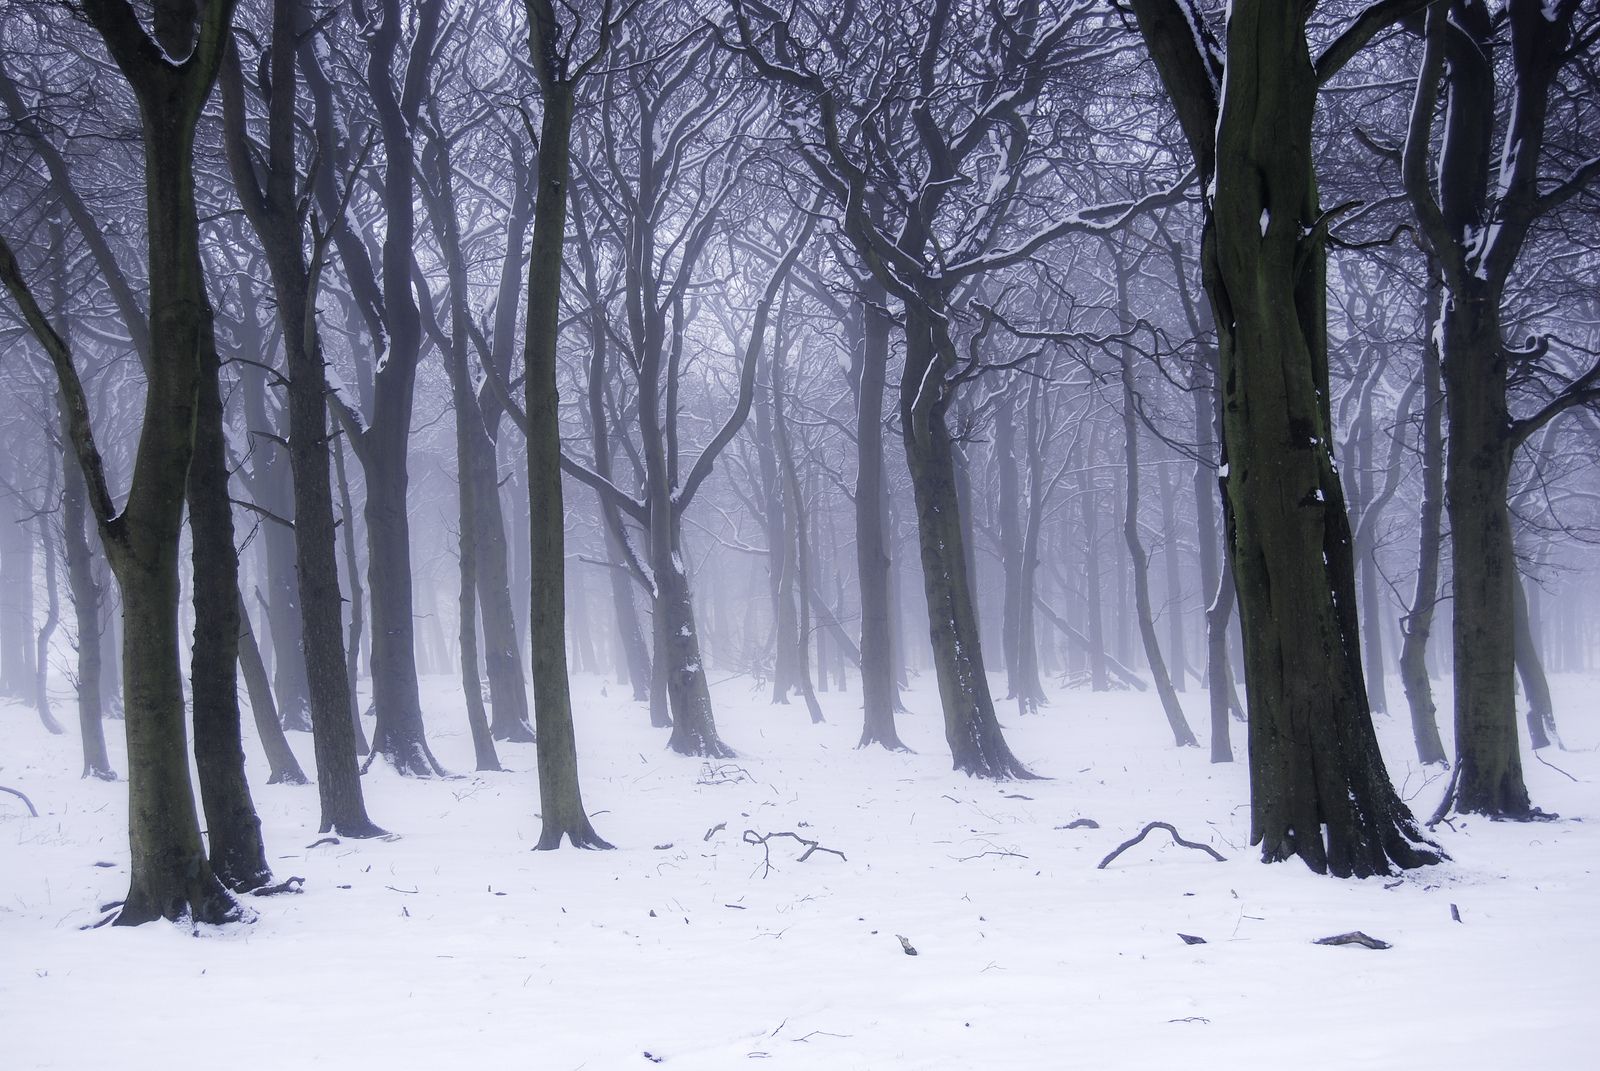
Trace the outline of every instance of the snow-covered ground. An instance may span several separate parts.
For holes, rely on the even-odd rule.
[[[254,787],[277,875],[305,877],[304,894],[253,901],[258,921],[192,936],[174,925],[81,930],[126,889],[125,785],[80,781],[76,736],[46,737],[30,709],[0,706],[0,781],[30,794],[42,817],[0,794],[0,1068],[164,1069],[191,1062],[298,1068],[691,1068],[1482,1068],[1595,1066],[1591,1015],[1600,1002],[1600,792],[1598,679],[1557,678],[1558,717],[1572,751],[1548,756],[1576,780],[1531,759],[1527,775],[1536,800],[1563,820],[1531,826],[1465,820],[1438,832],[1454,861],[1395,879],[1344,881],[1314,876],[1297,863],[1263,866],[1249,847],[1246,767],[1209,765],[1206,750],[1174,750],[1153,696],[1059,691],[1041,717],[1003,716],[1013,749],[1049,780],[995,785],[951,773],[928,679],[900,723],[914,754],[857,751],[857,696],[822,695],[830,723],[810,726],[803,705],[772,707],[748,679],[715,687],[721,730],[741,758],[717,770],[667,752],[642,710],[591,678],[576,682],[586,802],[617,851],[538,853],[533,746],[501,745],[508,774],[474,775],[462,706],[445,678],[426,682],[431,743],[457,778],[417,783],[376,769],[365,780],[370,813],[401,839],[317,846],[315,788]],[[1444,785],[1416,771],[1404,716],[1379,719],[1391,770],[1418,811],[1431,810]],[[1147,821],[1161,819],[1226,855],[1222,864],[1156,834],[1102,871],[1097,861]],[[847,858],[773,841],[770,873],[742,832],[796,831]],[[1313,939],[1358,929],[1394,944],[1390,950],[1317,946]],[[1203,695],[1189,693],[1190,716],[1204,736]],[[313,767],[309,737],[290,734],[303,765]],[[122,771],[120,726],[109,724],[114,762]],[[252,776],[265,766],[248,738]],[[1062,828],[1083,816],[1099,827]]]

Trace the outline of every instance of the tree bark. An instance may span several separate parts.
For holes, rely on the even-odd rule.
[[[561,28],[551,0],[528,0],[529,48],[539,80],[544,106],[537,162],[537,184],[528,286],[527,335],[525,353],[529,496],[531,505],[531,641],[542,826],[538,849],[557,849],[564,838],[577,848],[611,848],[594,830],[582,802],[566,659],[564,522],[557,367],[563,246],[570,179],[570,145],[574,103],[574,76],[560,55]],[[605,22],[596,56],[606,51],[611,24]]]
[[[1326,340],[1325,251],[1312,152],[1312,124],[1319,82],[1306,39],[1307,7],[1268,0],[1237,0],[1230,6],[1220,99],[1214,91],[1216,57],[1168,0],[1134,0],[1135,11],[1211,195],[1201,253],[1204,280],[1219,331],[1229,540],[1244,637],[1251,768],[1252,839],[1268,862],[1299,856],[1313,871],[1360,877],[1435,862],[1442,854],[1425,839],[1389,781],[1374,734],[1361,670],[1349,522],[1332,456]]]
[[[385,832],[367,817],[356,754],[366,747],[354,704],[354,682],[346,674],[331,481],[325,362],[316,321],[316,300],[322,254],[328,235],[314,235],[311,262],[305,259],[295,151],[297,62],[303,52],[294,45],[310,19],[300,0],[277,0],[273,14],[266,186],[258,185],[245,134],[242,77],[232,56],[223,77],[224,118],[229,161],[245,211],[263,246],[271,275],[284,347],[287,376],[290,468],[294,509],[294,556],[322,830],[356,838],[378,836]],[[353,615],[360,617],[360,588],[353,578]],[[347,502],[346,539],[354,539]]]
[[[900,400],[902,435],[912,479],[930,630],[947,739],[955,769],[974,776],[1001,779],[1034,777],[1009,749],[997,720],[984,668],[959,500],[955,451],[945,420],[944,371],[954,360],[954,346],[924,309],[909,305],[906,310],[906,363],[901,382]]]

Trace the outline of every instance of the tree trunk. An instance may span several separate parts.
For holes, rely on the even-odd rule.
[[[304,785],[309,783],[292,751],[279,718],[269,678],[256,641],[247,609],[241,596],[238,603],[238,612],[240,629],[238,645],[239,669],[245,681],[254,722],[269,765],[268,784]]]
[[[1252,843],[1260,843],[1265,862],[1298,856],[1315,871],[1361,877],[1437,861],[1441,855],[1422,835],[1389,781],[1375,737],[1361,674],[1353,559],[1343,491],[1332,461],[1325,317],[1325,257],[1311,147],[1318,82],[1308,54],[1303,7],[1268,0],[1236,0],[1229,11],[1224,86],[1215,144],[1215,196],[1205,238],[1204,267],[1220,338],[1230,540],[1245,645],[1252,791]]]
[[[103,595],[95,570],[86,529],[87,493],[80,463],[75,455],[63,458],[62,520],[67,576],[73,604],[77,635],[77,673],[79,724],[83,754],[82,776],[108,781],[117,779],[107,754],[102,717],[102,659],[101,608]],[[58,410],[63,442],[69,437],[69,419],[65,397],[58,394]]]
[[[542,826],[538,849],[557,849],[564,838],[579,848],[611,848],[594,830],[582,802],[566,656],[565,613],[565,551],[559,403],[557,377],[562,255],[570,173],[570,142],[574,103],[572,83],[561,79],[556,60],[557,20],[550,0],[532,0],[529,5],[530,51],[539,70],[544,107],[537,166],[537,188],[528,283],[527,335],[525,353],[529,496],[531,509],[530,625]]]
[[[48,690],[49,684],[49,655],[50,643],[60,619],[60,606],[57,574],[55,540],[46,517],[42,512],[36,519],[37,536],[44,552],[44,570],[47,596],[45,620],[40,627],[36,640],[34,701],[36,710],[46,731],[53,735],[63,735],[65,730],[52,714]],[[52,451],[46,454],[46,462],[50,468],[46,489],[46,503],[53,509],[56,490],[55,468],[56,462]]]
[[[863,698],[863,729],[858,748],[876,744],[890,750],[906,750],[897,733],[894,716],[898,701],[892,650],[893,622],[888,521],[889,488],[886,480],[883,438],[883,407],[889,354],[891,321],[886,308],[887,295],[880,283],[870,279],[864,282],[860,304],[861,343],[857,411],[857,480],[854,507],[858,577],[861,606],[860,666]]]
[[[194,626],[190,679],[193,703],[194,749],[213,872],[229,888],[243,892],[269,884],[272,877],[244,768],[238,674],[238,641],[241,627],[238,586],[238,557],[235,549],[220,377],[221,367],[208,317],[200,326],[200,368],[193,457],[189,468],[187,494],[192,549]]]
[[[1137,620],[1151,676],[1177,747],[1198,747],[1198,742],[1187,722],[1167,670],[1156,632],[1149,590],[1148,560],[1139,531],[1140,479],[1135,373],[1132,349],[1125,345],[1120,347],[1124,452],[1124,499],[1123,538],[1130,557]],[[1129,316],[1126,289],[1126,275],[1119,270],[1119,287],[1124,318]]]
[[[971,591],[966,540],[960,509],[955,450],[945,422],[943,371],[953,360],[953,346],[924,310],[908,305],[906,312],[906,363],[901,382],[902,437],[912,478],[930,632],[946,733],[955,769],[971,775],[997,779],[1028,778],[1033,776],[1009,750],[996,717],[983,664],[976,612]]]
[[[31,700],[34,690],[34,675],[32,663],[32,645],[35,637],[34,614],[34,541],[29,529],[29,511],[20,496],[14,493],[5,496],[9,506],[0,517],[0,695]],[[16,479],[17,452],[13,443],[4,462],[6,481],[14,489],[21,481]]]
[[[349,614],[344,652],[344,672],[354,750],[357,756],[366,756],[370,750],[361,719],[358,687],[365,626],[365,592],[360,580],[361,573],[356,540],[357,518],[351,495],[343,448],[336,446],[332,451],[339,492],[343,534],[344,571],[349,589]],[[335,570],[335,591],[337,591],[337,570]]]
[[[1102,579],[1097,496],[1087,469],[1095,454],[1093,446],[1096,436],[1091,436],[1091,446],[1085,456],[1085,465],[1078,473],[1079,493],[1085,543],[1084,563],[1086,596],[1084,609],[1088,619],[1085,630],[1088,640],[1088,656],[1092,692],[1104,692],[1109,690],[1102,601]]]
[[[285,353],[289,431],[288,452],[294,518],[293,543],[299,625],[318,786],[321,831],[358,839],[384,833],[366,813],[356,755],[367,750],[354,703],[354,679],[347,677],[329,455],[335,445],[328,433],[325,363],[316,322],[316,301],[324,236],[315,236],[311,263],[305,257],[300,183],[295,154],[297,60],[313,52],[295,47],[309,22],[309,12],[296,0],[280,0],[274,5],[270,61],[269,148],[264,188],[258,185],[245,132],[242,74],[233,55],[221,84],[228,159],[243,205],[268,259]],[[354,521],[345,492],[345,537],[353,559]],[[359,584],[352,569],[352,615],[359,620],[361,603]],[[331,167],[318,170],[331,189]],[[337,451],[342,491],[344,487],[342,451]],[[350,654],[354,658],[359,628],[353,633]]]
[[[1525,716],[1533,749],[1537,750],[1560,740],[1555,721],[1551,694],[1543,663],[1531,624],[1525,580],[1519,574],[1516,581],[1515,600],[1515,655],[1516,665],[1529,706]]]
[[[1419,509],[1419,540],[1417,574],[1409,611],[1398,621],[1403,638],[1399,666],[1408,705],[1418,761],[1424,765],[1449,765],[1439,733],[1426,653],[1438,599],[1445,460],[1443,433],[1444,399],[1437,346],[1431,332],[1422,356],[1424,403],[1420,449],[1421,457],[1422,494]],[[1436,272],[1430,265],[1428,299],[1430,325],[1438,321],[1440,294]]]
[[[1164,584],[1169,631],[1168,647],[1173,667],[1172,682],[1177,692],[1186,692],[1189,672],[1186,647],[1184,614],[1181,609],[1181,566],[1179,548],[1176,493],[1168,466],[1161,463],[1158,467],[1160,499],[1163,532],[1162,553],[1165,571]]]
[[[1515,564],[1508,499],[1512,454],[1505,389],[1507,367],[1500,336],[1496,303],[1487,294],[1456,293],[1444,295],[1440,332],[1450,451],[1445,483],[1452,546],[1453,584],[1452,622],[1457,760],[1455,805],[1458,812],[1517,818],[1530,818],[1534,813],[1523,779],[1515,706]],[[1484,383],[1501,385],[1500,389],[1484,389]]]

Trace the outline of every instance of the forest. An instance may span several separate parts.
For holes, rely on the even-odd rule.
[[[1578,1027],[1592,1003],[1600,762],[1600,1],[1559,0],[6,0],[0,8],[0,894],[0,1026],[26,1068],[93,1066],[71,1007],[106,1002],[130,1065],[159,1067],[163,1001],[257,1003],[315,1066],[432,1066],[460,1042],[397,1013],[414,995],[508,1060],[541,1050],[552,1066],[869,1067],[1266,1066],[1301,1018],[1325,1066],[1406,1066],[1404,1023],[1348,1035],[1433,986],[1416,1019],[1455,1067],[1583,1060]],[[338,1025],[376,1016],[388,1026],[365,1044]]]

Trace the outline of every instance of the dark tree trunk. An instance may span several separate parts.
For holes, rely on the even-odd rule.
[[[538,74],[544,106],[537,165],[537,185],[528,286],[527,334],[525,351],[529,497],[533,507],[531,519],[530,624],[542,825],[538,849],[556,849],[564,839],[579,848],[611,848],[594,830],[582,802],[566,659],[564,522],[557,367],[563,244],[570,177],[570,143],[574,104],[573,76],[559,55],[561,32],[552,0],[528,0],[530,54]],[[599,51],[604,54],[610,24],[603,31]]]
[[[310,687],[306,665],[303,620],[296,573],[295,532],[289,527],[269,518],[261,530],[266,568],[265,589],[261,599],[267,635],[271,643],[274,700],[284,728],[294,731],[311,731]],[[263,433],[250,440],[251,471],[247,482],[254,501],[280,518],[294,518],[293,476],[289,450],[274,441],[274,433],[287,439],[289,428],[273,428],[264,397],[270,381],[276,376],[249,368],[240,376],[246,416],[250,429]],[[252,360],[267,361],[257,320],[255,290],[252,281],[240,280],[244,327],[241,333]],[[257,212],[258,228],[271,228],[277,221]],[[269,257],[282,254],[276,243]],[[299,228],[292,225],[294,238],[298,242]]]
[[[1507,367],[1501,342],[1496,303],[1487,294],[1456,293],[1445,296],[1441,331],[1449,455],[1445,479],[1446,501],[1451,533],[1453,590],[1452,623],[1457,762],[1454,806],[1459,811],[1525,819],[1535,814],[1523,778],[1515,700],[1515,591],[1517,579],[1508,499],[1512,454],[1505,390]],[[1502,385],[1499,389],[1483,389],[1484,382]]]
[[[449,335],[438,340],[446,365],[454,411],[458,507],[458,647],[463,694],[477,771],[501,770],[484,701],[480,670],[478,594],[483,584],[479,565],[489,526],[498,523],[499,580],[505,583],[504,530],[499,508],[494,442],[488,434],[472,380],[468,359],[469,334],[473,328],[467,304],[468,279],[456,209],[450,137],[440,127],[435,107],[428,106],[433,137],[425,155],[430,180],[423,191],[443,253],[449,278]],[[518,723],[517,734],[524,740],[530,738],[520,661],[516,654],[515,626],[510,614],[509,585],[505,584],[493,628],[485,619],[484,638],[492,658],[490,689],[495,714]],[[484,494],[493,497],[493,503],[479,502]]]
[[[1326,336],[1325,254],[1312,153],[1312,124],[1319,82],[1306,40],[1307,7],[1268,0],[1234,0],[1227,18],[1226,60],[1219,99],[1192,26],[1161,0],[1134,0],[1135,11],[1213,199],[1208,206],[1201,265],[1220,339],[1229,541],[1244,636],[1249,722],[1253,843],[1261,844],[1265,862],[1298,856],[1315,871],[1360,877],[1435,862],[1442,854],[1426,841],[1388,779],[1374,733],[1360,666],[1353,556],[1344,496],[1332,459]]]
[[[373,14],[366,79],[378,121],[376,125],[385,160],[382,192],[385,226],[382,244],[383,323],[387,345],[374,374],[373,413],[370,425],[354,441],[366,476],[367,494],[365,508],[369,554],[368,573],[372,623],[372,680],[376,720],[371,747],[399,773],[412,776],[442,775],[444,771],[428,749],[418,681],[408,500],[408,448],[416,374],[422,347],[421,317],[413,293],[415,154],[413,137],[440,21],[441,3],[431,0],[418,4],[409,56],[402,61],[399,51],[403,30],[400,0],[381,0]],[[408,82],[403,97],[395,92],[396,71]]]
[[[1582,182],[1570,180],[1546,194],[1539,181],[1548,114],[1558,72],[1571,56],[1577,3],[1513,0],[1495,13],[1481,0],[1456,0],[1428,11],[1424,53],[1403,161],[1404,181],[1442,289],[1434,332],[1439,342],[1447,406],[1448,460],[1444,491],[1451,529],[1454,597],[1452,619],[1457,764],[1453,797],[1456,810],[1516,819],[1539,818],[1523,781],[1515,708],[1517,578],[1507,494],[1515,451],[1526,438],[1560,413],[1590,398],[1594,370],[1565,386],[1527,418],[1512,420],[1507,395],[1510,378],[1501,318],[1507,284],[1534,222],[1577,192]],[[1446,100],[1434,167],[1431,158],[1441,78]],[[1502,81],[1511,86],[1504,109],[1496,101]],[[1502,58],[1495,51],[1507,30],[1510,47]],[[1522,373],[1538,380],[1544,372],[1536,366]],[[1484,121],[1504,114],[1504,124]]]
[[[903,440],[912,477],[930,631],[947,739],[955,768],[970,775],[1001,779],[1033,777],[1009,749],[996,717],[983,662],[959,500],[956,453],[945,420],[943,372],[954,359],[954,348],[939,326],[920,307],[906,307],[906,365],[902,376],[900,404]]]
[[[229,888],[243,892],[269,884],[272,877],[244,768],[238,674],[238,642],[241,625],[238,586],[238,559],[234,541],[219,362],[208,318],[201,326],[197,416],[194,431],[194,453],[189,468],[187,494],[192,549],[194,626],[190,679],[193,704],[194,750],[213,872]]]
[[[84,10],[140,101],[141,135],[145,169],[151,342],[145,362],[145,405],[130,490],[123,510],[117,513],[91,426],[88,402],[67,344],[55,333],[29,291],[10,248],[0,240],[0,277],[51,358],[69,413],[70,438],[90,488],[96,519],[123,596],[129,778],[130,888],[116,921],[127,926],[161,918],[217,923],[239,919],[242,909],[214,874],[203,847],[189,778],[179,640],[179,551],[185,485],[192,458],[200,388],[215,360],[194,196],[194,128],[212,85],[231,21],[232,3],[221,0],[200,7],[174,2],[158,4],[153,15],[157,41],[152,41],[132,8],[118,0],[89,0]]]
[[[271,49],[268,154],[264,187],[258,183],[245,131],[242,76],[231,56],[223,82],[224,119],[229,162],[246,212],[268,258],[286,358],[289,435],[288,455],[294,511],[294,560],[322,831],[357,838],[381,835],[384,831],[370,820],[365,809],[356,754],[365,744],[355,710],[353,683],[346,675],[332,492],[324,359],[316,323],[316,295],[326,235],[316,237],[310,264],[305,260],[295,152],[297,61],[303,53],[293,45],[310,19],[298,0],[282,0],[274,6]],[[359,617],[360,593],[353,577],[353,612]],[[353,541],[352,518],[346,501],[346,538]]]
[[[1008,698],[1016,699],[1020,713],[1036,712],[1039,696],[1021,681],[1020,624],[1025,612],[1031,612],[1033,592],[1024,588],[1023,545],[1022,521],[1020,515],[1020,491],[1017,471],[1015,419],[1016,399],[1021,384],[1013,383],[998,400],[994,416],[993,460],[997,470],[997,499],[993,504],[997,514],[1004,594],[1002,625],[1002,645],[1008,681]]]

